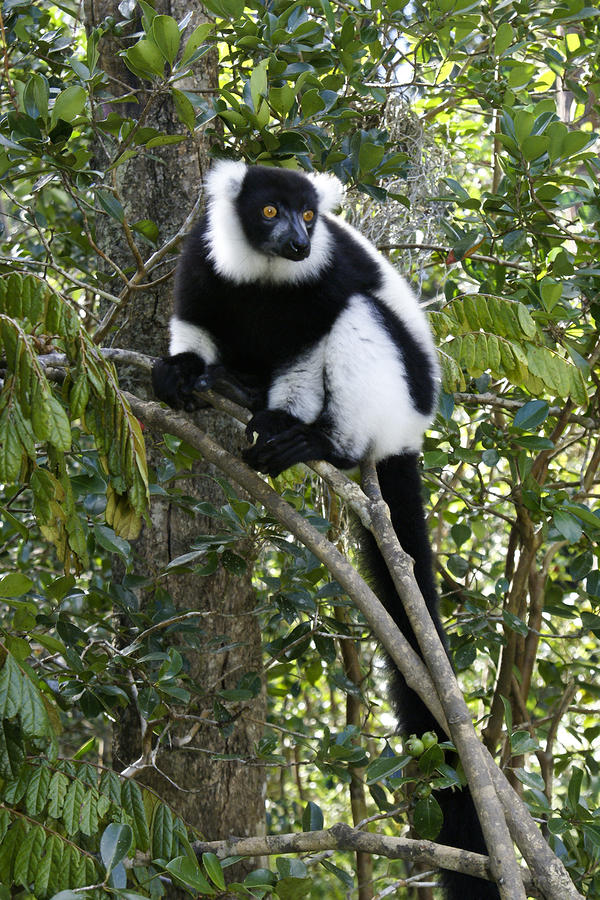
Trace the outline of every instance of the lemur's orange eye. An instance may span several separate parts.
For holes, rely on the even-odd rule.
[[[271,219],[277,216],[277,212],[278,212],[276,207],[272,205],[267,205],[262,210],[263,214],[266,218]]]
[[[309,209],[308,209],[304,211],[303,216],[304,221],[308,223],[312,221],[314,218],[314,211]]]

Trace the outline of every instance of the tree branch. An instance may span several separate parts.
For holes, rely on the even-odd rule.
[[[365,832],[344,824],[337,824],[328,829],[319,831],[241,838],[209,842],[196,841],[192,845],[197,856],[207,852],[215,853],[220,858],[231,856],[256,856],[289,853],[319,852],[324,850],[359,851],[392,859],[403,859],[460,872],[473,876],[490,880],[489,860],[483,855],[442,845],[429,841],[390,836],[375,832]],[[523,878],[530,894],[533,887],[526,872],[522,870]]]

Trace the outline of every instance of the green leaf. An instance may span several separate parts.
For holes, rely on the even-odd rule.
[[[419,769],[426,775],[430,776],[434,774],[444,762],[444,750],[436,743],[426,749],[424,753],[419,757],[418,762]]]
[[[23,574],[19,572],[11,572],[0,576],[0,597],[7,598],[21,597],[33,588],[33,581]]]
[[[102,835],[100,843],[100,853],[107,875],[126,857],[133,842],[133,831],[130,825],[112,823],[107,826]]]
[[[284,117],[291,109],[296,99],[296,95],[294,91],[289,85],[285,84],[280,87],[270,87],[268,99],[276,112]]]
[[[319,0],[321,6],[325,15],[329,29],[333,34],[336,30],[336,22],[334,13],[331,4],[328,0]]]
[[[410,761],[411,757],[407,755],[401,756],[381,757],[369,763],[365,773],[365,780],[367,785],[372,784],[394,774]]]
[[[159,229],[157,224],[153,221],[149,219],[143,219],[131,224],[132,229],[145,238],[154,245],[157,241],[159,236]]]
[[[514,755],[519,755],[539,749],[539,745],[537,741],[530,736],[529,732],[525,731],[517,731],[512,734],[510,739],[511,745],[511,750]]]
[[[566,158],[575,155],[594,140],[594,136],[591,132],[575,131],[571,131],[564,138],[561,149],[561,157]]]
[[[212,853],[204,853],[202,856],[202,861],[208,875],[213,882],[220,890],[225,891],[226,887],[225,880],[221,864],[217,856]]]
[[[549,149],[550,143],[550,138],[545,135],[529,135],[524,139],[521,147],[523,155],[527,161],[531,161],[536,159],[544,154]]]
[[[572,809],[576,809],[579,802],[583,777],[583,770],[577,767],[573,766],[571,770],[571,775],[568,787],[568,797],[569,803]]]
[[[550,141],[548,151],[550,160],[554,161],[562,155],[562,148],[568,132],[566,125],[561,122],[554,122],[548,127],[547,131]]]
[[[181,91],[173,88],[171,92],[173,97],[176,112],[179,119],[190,131],[193,131],[195,126],[195,110],[193,105],[187,96]]]
[[[33,737],[41,737],[52,738],[53,732],[40,691],[28,675],[24,673],[21,700],[21,708],[19,712],[21,719],[21,725],[26,735]]]
[[[354,891],[354,881],[353,877],[342,869],[332,863],[329,860],[325,859],[321,861],[321,865],[333,874],[340,880],[349,893]]]
[[[76,583],[76,578],[70,574],[58,578],[46,587],[46,592],[47,596],[57,602],[62,601],[67,594],[72,590]]]
[[[496,465],[500,458],[498,451],[493,448],[492,449],[488,449],[482,452],[482,462],[487,466],[491,468]]]
[[[104,190],[97,190],[96,195],[97,199],[101,206],[108,215],[116,221],[122,224],[125,217],[123,208],[121,204],[112,192]]]
[[[46,766],[38,766],[34,772],[29,782],[25,795],[25,803],[28,814],[32,816],[38,816],[44,808],[48,799],[48,790],[51,778],[51,774]]]
[[[94,528],[95,537],[99,544],[106,549],[119,555],[124,559],[128,559],[131,552],[131,547],[127,541],[115,535],[113,529],[105,526],[97,525]]]
[[[10,722],[5,719],[0,719],[0,775],[5,778],[16,779],[21,771],[25,758],[25,750],[23,744],[23,737],[21,729],[15,724]]]
[[[301,102],[303,116],[306,118],[316,114],[325,108],[325,103],[320,94],[316,88],[307,91],[303,94]]]
[[[413,816],[413,824],[418,834],[423,838],[429,840],[434,840],[440,832],[443,822],[443,814],[438,802],[433,795],[419,799],[415,805]]]
[[[124,55],[126,63],[130,65],[135,74],[141,73],[144,77],[149,77],[156,75],[163,78],[164,72],[164,61],[162,53],[154,42],[146,39],[142,39],[127,50]]]
[[[23,101],[26,113],[34,119],[39,116],[46,121],[48,114],[49,92],[49,86],[48,81],[44,75],[36,73],[28,81],[23,94]]]
[[[51,112],[51,125],[54,126],[60,118],[69,123],[81,113],[85,105],[87,94],[84,88],[80,85],[71,85],[61,92],[57,97]]]
[[[46,838],[45,830],[38,826],[34,826],[26,835],[24,840],[20,845],[14,863],[14,870],[13,875],[14,881],[18,884],[26,885],[32,882],[34,879]]]
[[[540,295],[545,309],[549,312],[551,311],[561,298],[563,291],[563,287],[562,283],[554,280],[546,275],[540,282]]]
[[[215,895],[216,891],[210,884],[204,876],[197,863],[188,856],[182,856],[176,858],[168,863],[165,867],[168,872],[188,886],[201,893],[209,895]]]
[[[6,410],[0,417],[0,480],[8,484],[16,483],[19,478],[21,471],[23,460],[23,449],[16,429],[14,419],[7,414]]]
[[[511,770],[514,775],[518,778],[521,783],[535,790],[543,792],[545,789],[545,782],[542,776],[535,772],[529,772],[522,768],[512,767]]]
[[[517,411],[513,422],[514,426],[524,431],[536,431],[545,420],[549,411],[549,407],[547,402],[540,400],[533,400],[528,402]]]
[[[497,30],[494,44],[495,56],[501,56],[506,51],[513,41],[514,35],[514,31],[512,27],[509,23],[505,22],[500,24]]]
[[[323,829],[324,823],[323,813],[320,807],[312,801],[309,801],[304,810],[302,816],[302,827],[303,831],[317,831]]]
[[[166,15],[156,15],[153,19],[151,29],[151,33],[154,40],[160,51],[170,65],[172,65],[177,55],[181,39],[181,35],[176,21],[173,17]]]
[[[10,654],[6,657],[4,665],[0,673],[0,718],[7,719],[14,719],[20,711],[23,691],[23,676],[18,666]]]
[[[205,23],[196,27],[186,42],[181,61],[182,64],[187,63],[197,50],[204,42],[210,33],[215,27],[213,23]]]
[[[470,538],[472,532],[470,527],[464,523],[458,523],[451,527],[451,535],[458,549]]]
[[[69,420],[63,407],[53,395],[49,395],[46,399],[47,409],[48,437],[49,442],[60,451],[67,452],[71,449],[71,429]]]
[[[96,789],[86,790],[86,792],[81,806],[79,818],[80,829],[83,834],[90,836],[97,833],[98,827],[98,818],[97,805],[98,795]]]
[[[155,147],[164,146],[175,144],[186,140],[186,136],[181,134],[164,134],[152,138],[146,142],[146,147],[150,149]]]
[[[244,880],[244,886],[252,887],[258,886],[271,887],[275,885],[277,881],[277,877],[271,870],[259,868],[249,873]]]
[[[162,803],[158,803],[154,809],[152,823],[152,842],[151,849],[153,858],[167,859],[172,855],[173,841],[173,816],[169,807]]]
[[[310,895],[310,889],[313,881],[308,877],[303,878],[285,877],[278,881],[275,887],[275,892],[281,900],[306,900]]]
[[[554,513],[553,518],[554,524],[557,529],[569,543],[574,543],[578,542],[582,535],[583,531],[582,527],[579,521],[566,511],[562,509],[557,509]]]
[[[262,98],[266,97],[267,93],[267,77],[268,59],[264,59],[257,65],[253,68],[250,80],[250,91],[253,105],[255,112],[257,112]]]
[[[87,790],[83,784],[78,780],[74,780],[70,785],[66,795],[62,813],[62,819],[68,836],[74,836],[79,830],[79,819],[81,807]]]
[[[510,629],[525,637],[528,635],[529,630],[527,624],[517,616],[507,610],[503,610],[502,615],[504,622]]]
[[[385,151],[385,147],[381,144],[377,144],[366,141],[360,144],[359,155],[359,165],[362,172],[369,172],[377,168],[382,161]]]
[[[69,782],[65,774],[61,772],[54,772],[48,788],[48,799],[49,803],[48,810],[48,815],[57,820],[61,814],[69,785]]]
[[[512,707],[510,701],[506,696],[500,695],[504,708],[504,716],[506,724],[507,730],[510,733],[512,730],[513,719],[512,712]]]
[[[126,813],[132,818],[136,848],[142,851],[149,850],[150,840],[149,830],[141,790],[137,783],[129,779],[122,782],[121,789],[121,799],[122,805]]]
[[[514,119],[514,126],[515,134],[518,144],[522,145],[525,138],[529,136],[532,132],[534,125],[535,118],[534,114],[526,110],[521,109],[516,112]]]

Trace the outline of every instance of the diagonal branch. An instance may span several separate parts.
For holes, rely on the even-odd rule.
[[[170,433],[183,439],[201,452],[206,460],[214,464],[264,505],[270,512],[320,559],[362,613],[392,659],[402,672],[408,683],[432,712],[438,722],[447,729],[443,712],[433,684],[422,661],[396,626],[392,618],[376,596],[345,557],[306,519],[297,512],[262,478],[239,459],[226,451],[190,421],[185,414],[165,410],[160,404],[150,401],[143,401],[130,393],[123,392],[134,414],[150,428]]]

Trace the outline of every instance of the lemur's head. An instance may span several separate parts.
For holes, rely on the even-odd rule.
[[[340,204],[343,188],[335,176],[323,174],[303,174],[293,170],[261,166],[247,166],[242,162],[220,161],[213,166],[206,181],[208,204],[210,253],[220,272],[236,281],[250,280],[254,277],[296,281],[303,280],[303,273],[321,266],[327,236],[319,224],[319,216]],[[278,265],[276,260],[306,264],[292,272],[287,264]],[[245,264],[253,277],[246,277]],[[235,268],[234,256],[241,267]],[[229,249],[223,253],[223,241]]]
[[[314,184],[306,177],[294,171],[259,166],[248,168],[235,202],[241,225],[249,242],[256,250],[271,256],[281,256],[292,261],[300,261],[310,256],[311,238],[319,213],[319,199]]]

